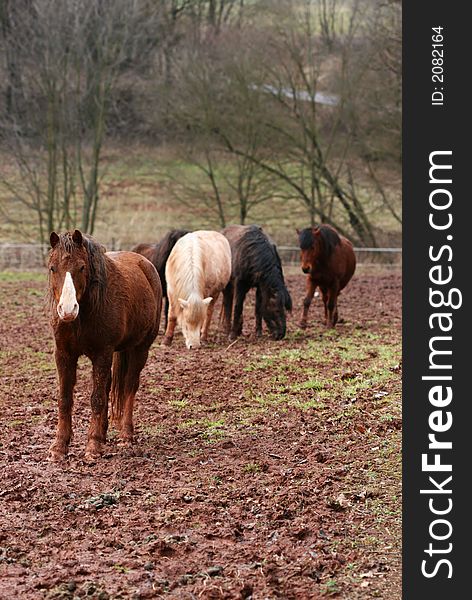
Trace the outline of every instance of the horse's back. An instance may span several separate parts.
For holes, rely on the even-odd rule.
[[[205,276],[207,293],[212,294],[223,290],[228,283],[231,277],[231,266],[232,262],[230,245],[225,236],[218,232],[214,231],[202,231],[197,233],[204,247],[203,260],[203,265]]]
[[[281,267],[280,257],[273,242],[260,226],[256,225],[232,225],[227,227],[223,230],[223,234],[229,240],[232,257],[232,277],[235,279],[249,279],[254,285],[258,281],[261,275],[262,271],[272,264],[276,264]]]
[[[154,256],[156,249],[156,244],[151,244],[141,243],[143,244],[138,244],[132,248],[131,247],[131,252],[135,252],[136,254],[140,254],[144,256],[154,264]]]
[[[106,256],[112,259],[116,264],[121,272],[125,274],[126,278],[132,280],[139,286],[145,283],[141,276],[143,275],[152,289],[156,298],[160,299],[162,293],[162,289],[159,275],[153,263],[143,254],[137,253],[133,251],[129,252],[125,251],[116,251],[114,252],[107,252]]]
[[[202,251],[203,266],[206,273],[224,279],[229,278],[231,269],[231,250],[230,245],[225,236],[218,232],[201,230],[194,232],[201,245]]]
[[[201,293],[206,295],[212,290],[220,290],[226,286],[231,274],[231,250],[227,239],[221,234],[215,231],[199,230],[188,234],[179,239],[171,253],[166,268],[166,278],[171,288],[181,288],[183,280],[202,287]]]
[[[157,335],[160,318],[162,299],[162,288],[159,276],[153,264],[143,255],[132,252],[119,251],[106,253],[107,257],[112,260],[116,269],[115,286],[111,298],[111,303],[115,299],[125,313],[124,317],[130,329],[137,331],[141,330],[153,332]]]
[[[231,225],[226,227],[222,231],[222,233],[226,238],[229,242],[233,252],[235,248],[237,248],[241,241],[246,235],[251,234],[254,236],[267,238],[269,240],[268,236],[264,233],[261,227],[257,225]]]

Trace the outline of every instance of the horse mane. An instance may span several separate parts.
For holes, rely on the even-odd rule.
[[[87,287],[87,295],[91,311],[95,312],[104,305],[107,283],[107,276],[106,259],[105,255],[106,249],[103,245],[97,242],[87,235],[83,236],[83,242],[87,252],[89,272],[89,279]]]
[[[88,281],[87,285],[86,296],[91,312],[96,312],[104,304],[107,284],[107,274],[105,254],[106,250],[104,246],[96,241],[89,235],[83,235],[83,245],[86,251],[88,267]],[[73,256],[78,248],[72,238],[72,232],[67,232],[59,236],[59,241],[56,247],[51,250],[50,255],[58,249],[62,253],[66,253]]]
[[[326,224],[322,224],[315,228],[306,228],[300,231],[299,238],[300,248],[303,250],[308,250],[315,247],[316,243],[316,238],[315,231],[318,230],[322,241],[322,255],[326,260],[330,257],[336,247],[341,243],[341,239],[337,231],[331,226]]]
[[[173,248],[178,240],[189,232],[189,230],[178,229],[174,229],[165,234],[165,235],[159,242],[154,245],[152,256],[152,261],[158,272],[164,274],[165,265]]]
[[[281,260],[277,250],[276,246],[260,227],[256,225],[247,226],[247,230],[241,238],[240,245],[243,256],[251,258],[253,272],[258,274],[261,283],[271,289],[281,294],[284,302],[285,308],[290,311],[292,307],[292,301],[285,284]]]
[[[173,270],[173,275],[175,287],[174,292],[177,298],[187,299],[195,292],[200,293],[201,282],[203,281],[203,267],[202,263],[201,250],[198,242],[198,238],[190,234],[185,238],[185,242],[178,245],[177,250],[172,256],[172,260],[167,263]]]
[[[315,242],[315,238],[312,227],[303,229],[299,233],[299,245],[302,250],[308,250],[314,247]]]

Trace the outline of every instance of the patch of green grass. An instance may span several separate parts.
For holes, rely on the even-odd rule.
[[[46,283],[47,279],[45,272],[41,271],[30,271],[26,272],[20,271],[0,271],[0,282],[15,282],[13,283],[30,281],[33,282],[42,282]],[[39,292],[33,290],[37,295],[43,295]]]
[[[329,579],[324,585],[321,591],[322,594],[328,596],[333,596],[339,594],[341,590],[337,581],[333,579]]]
[[[199,424],[199,420],[197,419],[189,419],[187,420],[182,422],[176,426],[180,429],[186,429],[194,427]]]
[[[225,422],[223,418],[216,420],[205,418],[197,419],[193,418],[182,422],[178,426],[179,429],[187,429],[194,428],[201,429],[201,436],[207,441],[214,441],[226,435],[225,426]]]
[[[17,350],[13,349],[0,351],[0,360],[5,361],[16,362],[16,375],[30,374],[32,369],[48,372],[56,369],[55,361],[52,354],[41,351],[36,351],[29,348],[21,348]]]
[[[317,399],[308,400],[304,401],[300,400],[296,400],[291,402],[291,406],[299,408],[302,410],[321,409],[325,408],[325,404]]]
[[[297,392],[308,390],[324,390],[327,386],[327,385],[331,386],[333,384],[332,380],[328,379],[322,381],[315,379],[309,379],[305,381],[291,386],[292,391]]]
[[[6,426],[9,428],[15,428],[20,426],[24,424],[24,420],[20,419],[15,419],[6,423]]]
[[[164,430],[163,426],[159,425],[140,425],[140,430],[145,434],[151,437],[155,437],[162,436]]]
[[[261,470],[261,466],[258,463],[254,462],[250,462],[245,465],[243,469],[245,473],[253,474],[260,473],[262,469]]]
[[[185,399],[181,399],[179,400],[169,400],[169,405],[178,410],[182,410],[186,408],[188,404],[187,400]]]
[[[122,565],[118,564],[114,564],[113,567],[117,572],[122,573],[128,573],[129,571],[130,570],[126,567]]]
[[[204,428],[202,436],[206,441],[215,441],[226,435],[225,426],[225,421],[222,419],[216,420],[204,419],[199,422]]]

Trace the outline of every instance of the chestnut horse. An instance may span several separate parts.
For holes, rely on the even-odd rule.
[[[301,269],[307,274],[306,295],[303,306],[303,312],[300,327],[306,328],[308,313],[316,287],[320,288],[323,299],[326,325],[333,328],[338,320],[337,298],[340,292],[348,283],[354,274],[356,264],[356,260],[352,244],[348,239],[341,235],[332,226],[323,224],[316,227],[306,228],[301,231],[297,230],[301,252]]]
[[[91,417],[85,453],[86,458],[94,458],[102,453],[108,426],[108,401],[111,396],[112,416],[119,425],[123,443],[130,445],[133,439],[133,427],[132,414],[135,395],[139,386],[139,378],[148,356],[149,348],[158,334],[162,299],[161,285],[155,267],[144,257],[131,252],[105,252],[105,248],[89,237],[77,230],[60,235],[54,232],[50,234],[49,277],[50,317],[55,340],[55,357],[59,380],[58,421],[56,437],[50,448],[51,460],[65,459],[72,435],[72,409],[78,357],[85,354],[93,364],[93,390],[91,396]]]
[[[258,225],[232,225],[224,229],[223,233],[230,242],[232,257],[232,276],[230,284],[224,294],[224,313],[226,330],[230,335],[230,339],[234,339],[242,333],[243,321],[243,305],[247,292],[252,288],[256,287],[256,305],[255,309],[256,323],[256,335],[260,336],[262,332],[262,320],[264,319],[273,338],[279,341],[286,335],[286,311],[291,311],[292,303],[290,295],[285,285],[281,261],[275,245]],[[235,302],[233,321],[231,326],[234,296]]]
[[[201,340],[206,341],[215,303],[220,293],[228,284],[231,274],[231,252],[228,241],[223,235],[215,231],[197,231],[183,236],[175,245],[169,257],[166,267],[166,275],[169,303],[169,318],[164,341],[164,345],[171,345],[176,324],[180,324],[187,348],[196,348],[200,346]]]
[[[141,254],[153,263],[160,277],[162,288],[163,297],[165,300],[164,308],[165,328],[167,328],[168,318],[169,303],[167,295],[167,284],[165,276],[165,269],[168,258],[175,244],[178,240],[189,232],[188,230],[179,230],[175,229],[170,231],[157,243],[141,243],[132,248],[132,251]]]

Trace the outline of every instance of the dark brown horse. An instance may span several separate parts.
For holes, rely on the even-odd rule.
[[[222,232],[230,243],[232,260],[232,273],[231,280],[224,292],[224,300],[223,304],[226,330],[230,335],[230,339],[234,339],[242,333],[243,321],[243,305],[247,292],[252,288],[256,288],[256,305],[255,309],[256,323],[256,335],[260,336],[262,332],[262,321],[264,320],[273,338],[280,341],[286,334],[286,312],[292,310],[292,301],[285,284],[280,258],[275,245],[259,226],[253,225],[234,225],[225,228]],[[233,299],[235,301],[233,321],[231,326]]]
[[[303,312],[300,327],[306,328],[308,312],[316,289],[318,286],[321,291],[324,305],[326,326],[334,327],[338,320],[337,298],[340,292],[348,283],[354,274],[356,263],[353,247],[350,241],[341,235],[332,227],[328,225],[321,225],[317,227],[306,228],[301,231],[297,230],[301,252],[301,267],[304,273],[307,273],[307,292],[304,301]]]
[[[188,230],[181,230],[173,229],[166,234],[158,243],[141,243],[132,248],[132,251],[141,254],[153,263],[160,277],[163,296],[165,300],[164,310],[165,322],[165,330],[167,327],[168,319],[169,303],[167,291],[167,283],[165,273],[166,264],[169,256],[173,248],[178,240],[189,232]]]
[[[66,456],[72,435],[72,407],[78,357],[85,354],[93,363],[93,389],[91,397],[91,418],[85,457],[92,458],[102,454],[108,426],[108,401],[111,396],[112,416],[119,425],[123,442],[131,445],[133,438],[132,414],[135,395],[139,386],[139,377],[147,359],[149,348],[158,334],[162,299],[161,285],[155,268],[146,258],[131,252],[105,252],[105,248],[79,231],[59,235],[53,231],[50,236],[49,277],[50,317],[55,339],[55,357],[59,380],[58,423],[56,438],[50,448],[50,458],[60,460]]]

